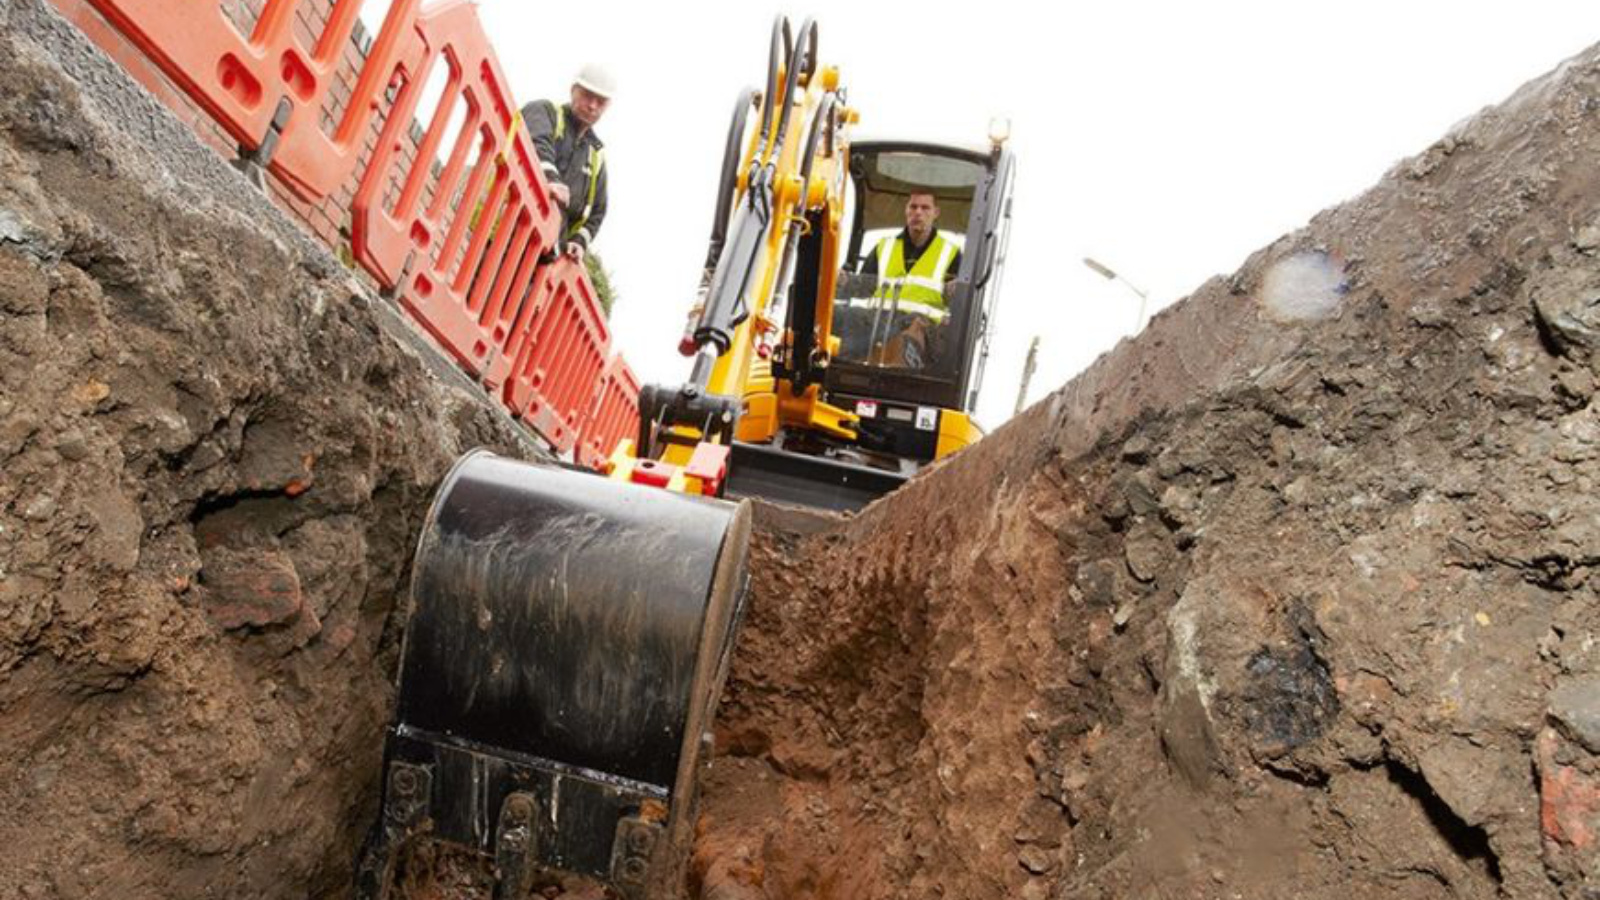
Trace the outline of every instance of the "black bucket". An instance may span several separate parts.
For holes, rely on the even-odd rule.
[[[746,583],[749,507],[610,480],[588,472],[514,461],[476,450],[457,462],[435,496],[416,553],[395,720],[387,731],[382,809],[361,865],[358,893],[373,899],[385,895],[399,847],[418,833],[496,857],[499,896],[520,896],[535,869],[546,868],[604,879],[626,897],[670,896],[678,889],[692,836],[697,767],[726,672]]]

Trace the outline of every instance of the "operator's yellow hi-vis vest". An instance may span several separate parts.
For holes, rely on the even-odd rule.
[[[894,304],[894,292],[898,284],[897,308],[901,311],[927,316],[935,321],[942,321],[946,314],[943,287],[951,265],[959,249],[953,241],[947,240],[941,232],[936,231],[929,245],[908,272],[904,260],[904,238],[898,235],[884,238],[879,242],[876,251],[879,281],[874,298]]]

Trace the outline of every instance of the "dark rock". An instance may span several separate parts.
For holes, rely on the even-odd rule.
[[[1128,571],[1139,581],[1147,583],[1154,581],[1166,567],[1171,553],[1170,541],[1164,529],[1154,523],[1146,522],[1138,525],[1128,535],[1124,548]]]
[[[1153,446],[1149,438],[1142,435],[1136,435],[1123,444],[1121,455],[1123,460],[1135,463],[1143,463],[1149,459]]]
[[[1247,728],[1259,752],[1270,758],[1315,740],[1325,733],[1338,715],[1340,705],[1329,670],[1318,649],[1322,637],[1308,609],[1298,602],[1290,610],[1290,635],[1281,643],[1261,648],[1246,663],[1247,675],[1239,702],[1242,706]]]
[[[1044,848],[1034,845],[1029,845],[1022,848],[1018,855],[1019,862],[1026,870],[1035,875],[1045,874],[1055,868],[1057,861],[1054,854]]]
[[[1150,476],[1142,472],[1126,480],[1122,486],[1123,494],[1130,510],[1136,515],[1149,515],[1157,513],[1160,509],[1160,502]]]
[[[1557,351],[1569,356],[1579,357],[1600,348],[1600,275],[1587,270],[1562,268],[1546,270],[1531,278],[1526,290],[1541,329]]]
[[[1600,754],[1600,674],[1562,680],[1549,695],[1548,716],[1569,739],[1577,742],[1590,752]]]
[[[1082,595],[1086,604],[1096,608],[1109,608],[1115,600],[1116,566],[1112,560],[1094,560],[1079,567],[1076,574],[1075,583]]]

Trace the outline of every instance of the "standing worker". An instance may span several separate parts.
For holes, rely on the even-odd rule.
[[[593,129],[607,109],[615,90],[615,81],[609,70],[591,63],[579,70],[572,85],[570,103],[558,105],[552,100],[535,101],[524,106],[521,114],[547,179],[551,196],[563,212],[561,239],[563,253],[580,263],[597,235],[607,210],[607,177],[603,144]]]

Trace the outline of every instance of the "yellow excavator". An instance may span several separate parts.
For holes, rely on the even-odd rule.
[[[708,286],[684,348],[695,359],[684,386],[645,388],[638,442],[621,447],[612,462],[613,477],[711,495],[751,496],[829,509],[854,509],[897,487],[929,461],[954,453],[982,436],[971,416],[986,359],[1008,239],[1014,163],[1003,134],[992,134],[988,147],[967,147],[901,140],[852,141],[848,135],[859,114],[847,105],[837,69],[817,67],[815,24],[807,23],[793,44],[782,21],[775,28],[766,91],[745,90],[736,102],[726,146],[707,262]],[[923,320],[933,345],[916,366],[895,350],[905,339],[898,279],[850,277],[882,238],[900,230],[902,206],[912,193],[932,193],[950,221],[965,221],[966,229],[941,233],[963,251],[961,268],[946,282],[937,321]]]
[[[795,29],[781,16],[773,26],[765,88],[740,93],[729,130],[699,312],[682,347],[694,358],[686,383],[641,391],[641,429],[610,458],[607,476],[471,452],[456,463],[433,499],[415,557],[395,716],[386,733],[379,815],[358,862],[357,897],[382,900],[408,847],[426,838],[492,857],[496,898],[522,898],[540,870],[595,877],[629,900],[677,896],[693,835],[698,775],[710,752],[710,729],[744,602],[751,495],[833,509],[855,509],[982,435],[971,420],[1005,257],[1014,164],[1000,134],[978,149],[903,141],[850,141],[855,121],[837,69],[820,66],[815,22]],[[884,235],[898,232],[902,207],[912,194],[929,194],[966,231],[942,233],[962,248],[960,267],[939,287],[940,304],[902,302],[903,279],[857,272]]]

